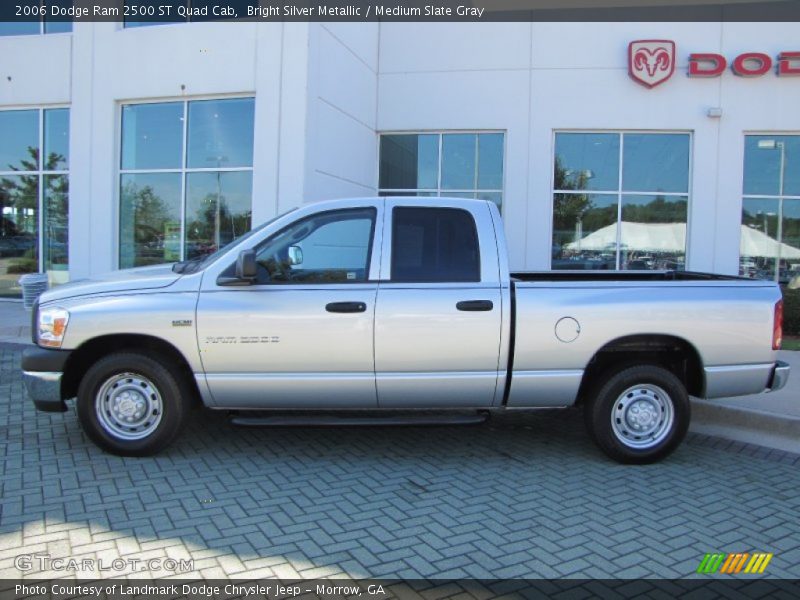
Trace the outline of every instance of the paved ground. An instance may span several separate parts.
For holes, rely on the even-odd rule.
[[[14,557],[43,551],[55,558],[100,558],[107,567],[116,558],[194,558],[194,570],[178,576],[231,577],[271,576],[334,577],[691,577],[705,552],[774,551],[767,575],[800,578],[800,456],[695,436],[665,463],[644,467],[624,467],[606,460],[585,437],[579,416],[571,410],[467,428],[236,430],[217,414],[200,411],[179,442],[164,454],[152,459],[122,459],[101,453],[81,434],[74,412],[52,415],[36,413],[24,395],[19,375],[19,350],[0,344],[0,578],[18,577]],[[120,575],[111,570],[83,572],[82,577]],[[39,578],[51,574],[37,567],[26,575]],[[155,570],[141,575],[164,575],[168,572]]]

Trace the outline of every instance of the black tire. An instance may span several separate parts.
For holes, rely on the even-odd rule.
[[[600,449],[616,461],[627,464],[644,464],[656,462],[671,454],[683,440],[687,432],[691,415],[689,396],[683,383],[670,371],[656,365],[638,365],[620,368],[608,375],[598,383],[584,408],[585,423],[591,436]]]
[[[191,393],[184,380],[168,367],[170,361],[134,352],[119,352],[99,360],[87,370],[79,385],[77,401],[77,413],[83,430],[90,439],[103,449],[114,454],[124,456],[148,456],[156,454],[168,446],[179,434],[185,422],[190,406]],[[102,403],[103,411],[99,415],[98,403]],[[137,419],[132,423],[126,423],[126,418]],[[117,407],[112,409],[110,402],[115,402]],[[138,428],[127,426],[140,424]]]

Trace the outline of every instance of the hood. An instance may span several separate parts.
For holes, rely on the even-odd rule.
[[[43,304],[65,299],[89,295],[164,288],[170,286],[182,276],[172,271],[172,264],[167,264],[114,271],[96,276],[90,279],[77,280],[73,282],[56,287],[43,293],[40,298],[40,303]]]

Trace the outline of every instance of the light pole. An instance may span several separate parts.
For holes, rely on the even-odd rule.
[[[758,141],[758,147],[761,149],[768,149],[773,150],[777,148],[780,152],[779,181],[779,205],[777,225],[777,247],[776,256],[775,281],[779,282],[780,267],[781,261],[782,229],[783,202],[785,173],[785,142],[780,140],[770,139],[763,139]]]
[[[220,249],[221,243],[221,225],[220,221],[221,211],[221,173],[220,169],[223,162],[228,162],[228,157],[223,155],[207,157],[206,161],[216,161],[216,168],[217,166],[216,176],[217,196],[216,200],[214,233],[215,251]]]

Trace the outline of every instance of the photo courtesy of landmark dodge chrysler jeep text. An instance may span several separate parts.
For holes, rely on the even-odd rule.
[[[96,279],[64,285],[43,294],[33,312],[35,347],[25,351],[21,365],[28,392],[39,410],[65,411],[65,400],[77,397],[77,414],[87,435],[105,450],[122,455],[149,455],[164,449],[178,434],[193,404],[230,412],[239,425],[475,423],[496,412],[581,405],[590,434],[602,450],[620,462],[643,463],[662,459],[680,444],[690,422],[689,396],[714,398],[757,393],[784,387],[790,367],[775,358],[781,342],[782,300],[777,284],[718,275],[669,271],[509,273],[500,212],[492,202],[449,198],[387,198],[329,201],[305,206],[280,216],[206,258],[161,266],[118,271]]]

